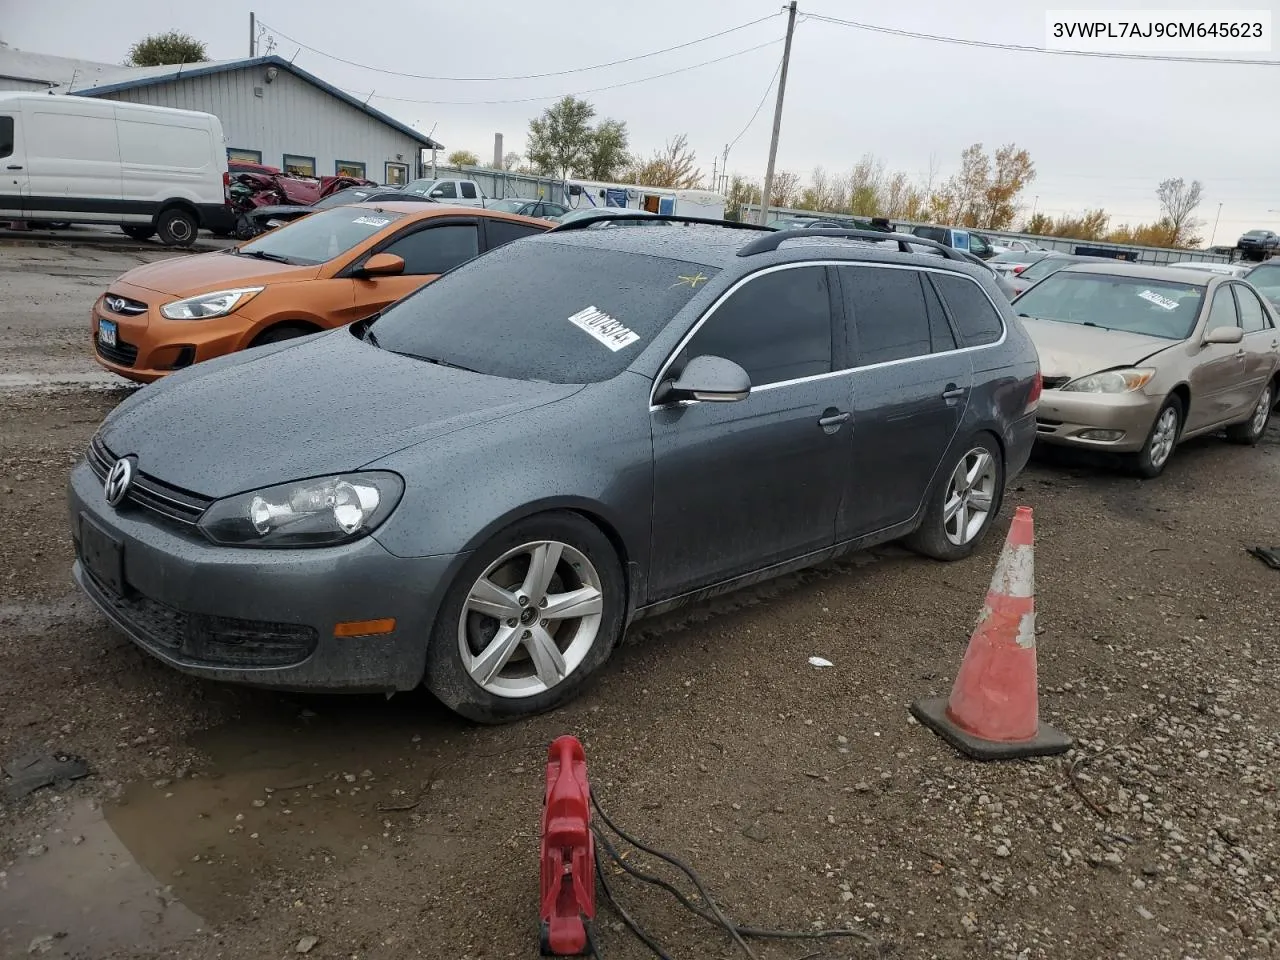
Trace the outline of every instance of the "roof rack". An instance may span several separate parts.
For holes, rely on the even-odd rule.
[[[604,222],[630,221],[683,223],[708,225],[732,229],[739,229],[774,233],[774,229],[770,227],[734,221],[676,215],[660,215],[645,213],[624,214],[599,213],[580,217],[565,223],[561,223],[547,232],[560,232],[577,229],[583,229],[595,223]],[[805,231],[812,234],[818,231]]]
[[[894,241],[898,243],[900,252],[913,253],[911,246],[922,246],[934,248],[946,258],[962,262],[966,259],[957,251],[938,242],[912,235],[874,230],[831,228],[803,228],[797,229],[772,231],[770,235],[753,240],[741,248],[737,254],[741,258],[776,250],[785,240],[824,237],[880,242]]]

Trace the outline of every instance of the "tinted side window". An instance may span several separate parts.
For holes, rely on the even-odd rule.
[[[439,274],[479,255],[478,227],[473,224],[451,224],[424,228],[394,241],[382,251],[402,257],[405,262],[404,275],[424,275]]]
[[[822,267],[801,267],[772,271],[749,281],[719,306],[690,341],[683,354],[685,360],[701,355],[714,355],[733,360],[746,370],[754,386],[828,373],[832,370],[830,301],[826,270]]]
[[[1235,304],[1229,290],[1222,286],[1214,296],[1206,325],[1206,331],[1221,327],[1233,327],[1239,325]]]
[[[963,341],[962,346],[970,347],[996,342],[1002,334],[1003,327],[1000,315],[978,283],[965,277],[934,272],[930,276],[950,313]]]
[[[460,183],[462,197],[466,199],[474,199],[478,198],[478,195],[476,187],[473,183],[467,182]]]
[[[498,219],[489,219],[486,223],[486,228],[488,240],[488,248],[492,249],[514,240],[536,235],[545,231],[541,229],[525,224],[520,224]]]
[[[856,344],[856,362],[862,366],[926,355],[932,352],[929,318],[925,306],[919,273],[915,271],[872,267],[838,267],[847,322],[852,326],[850,341]]]
[[[1238,285],[1231,285],[1238,302],[1240,321],[1245,334],[1262,331],[1269,328],[1270,324],[1262,305],[1254,293]]]
[[[8,157],[12,155],[14,147],[14,136],[15,128],[14,119],[10,116],[0,116],[0,158]]]
[[[437,185],[431,192],[433,196],[438,190],[441,199],[457,199],[456,185],[451,181],[446,181]]]
[[[938,296],[932,284],[922,277],[922,285],[929,318],[930,338],[933,353],[938,353],[957,349],[957,341]]]

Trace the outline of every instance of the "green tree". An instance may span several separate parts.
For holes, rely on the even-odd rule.
[[[204,62],[208,60],[205,44],[188,35],[175,30],[164,33],[150,35],[131,46],[125,65],[139,67]]]
[[[589,102],[567,95],[529,123],[527,155],[534,170],[539,174],[564,178],[572,175],[594,179],[610,179],[631,162],[627,149],[628,135],[624,122],[605,119],[597,126],[591,125],[597,111]]]
[[[478,166],[480,162],[478,156],[474,152],[464,149],[460,149],[452,152],[447,156],[447,163],[451,166],[457,167],[470,166]]]
[[[1018,232],[1042,236],[1050,235],[1053,228],[1053,218],[1044,212],[1037,212],[1024,221]]]
[[[625,122],[607,119],[598,124],[590,135],[587,162],[583,175],[589,179],[599,181],[612,181],[633,162],[628,152],[629,136]]]

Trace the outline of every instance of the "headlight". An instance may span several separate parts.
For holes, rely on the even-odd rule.
[[[307,547],[336,545],[358,539],[372,532],[393,511],[403,492],[403,482],[396,474],[368,472],[333,476],[284,484],[226,498],[211,505],[199,521],[199,527],[208,539],[222,545],[262,547]]]
[[[240,288],[209,293],[173,302],[163,306],[160,313],[167,318],[178,320],[196,320],[221,317],[244,305],[265,288],[260,287]]]
[[[1152,369],[1125,369],[1107,371],[1080,378],[1062,387],[1063,391],[1115,394],[1137,391],[1147,384],[1156,373]]]

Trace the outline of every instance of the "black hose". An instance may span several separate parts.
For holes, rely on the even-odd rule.
[[[650,949],[659,960],[674,960],[671,956],[644,930],[616,900],[603,871],[598,847],[595,851],[595,858],[596,872],[605,898],[620,918],[643,943]]]

